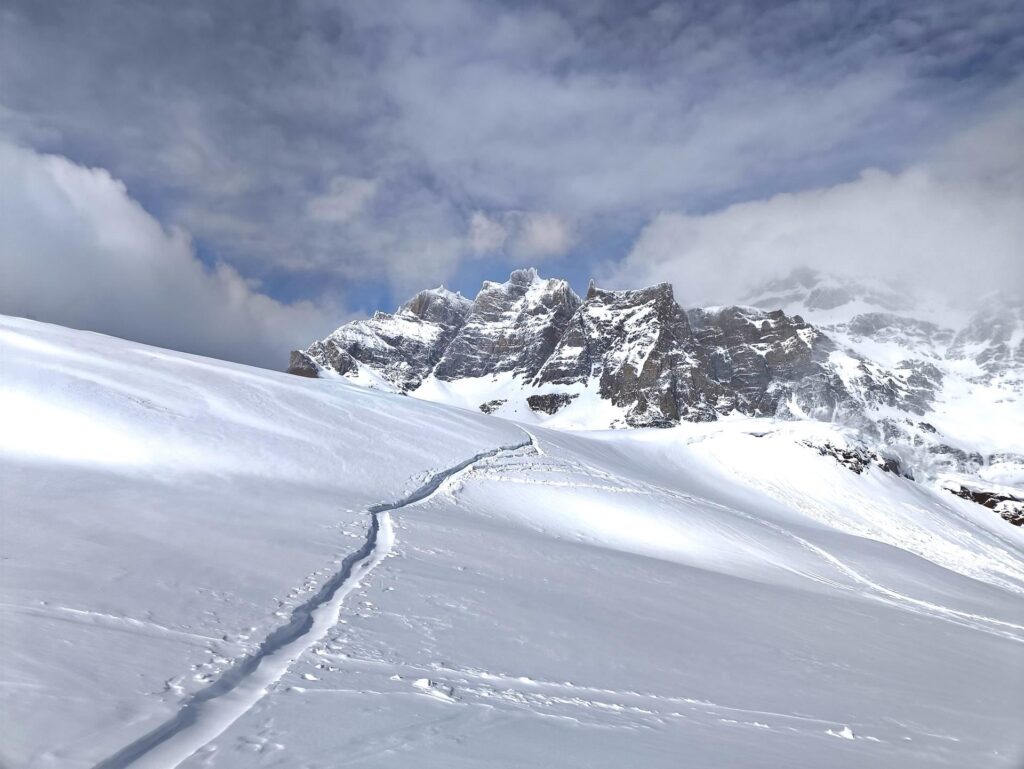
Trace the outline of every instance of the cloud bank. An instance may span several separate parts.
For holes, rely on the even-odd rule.
[[[289,349],[324,335],[341,315],[340,310],[328,313],[306,301],[288,305],[270,298],[226,264],[206,268],[196,256],[190,237],[180,229],[167,230],[128,195],[125,185],[103,170],[87,168],[60,157],[0,143],[0,312],[97,331],[161,346],[283,370]]]
[[[931,161],[895,174],[871,168],[852,181],[733,205],[710,214],[661,213],[644,229],[624,261],[606,266],[603,277],[608,284],[625,286],[672,281],[680,300],[692,304],[736,302],[746,290],[801,265],[835,273],[898,279],[977,304],[979,296],[995,289],[1018,295],[1024,291],[1024,139],[1024,113],[1012,113],[960,136]]]
[[[191,232],[202,248],[275,290],[278,276],[341,292],[382,280],[394,287],[396,301],[408,290],[493,265],[492,276],[525,262],[563,259],[556,268],[580,278],[614,248],[624,254],[630,237],[664,210],[698,216],[736,203],[854,180],[863,169],[878,168],[895,176],[929,161],[936,148],[1021,95],[1024,5],[1013,1],[895,3],[886,0],[805,2],[514,2],[346,3],[322,0],[43,3],[9,0],[0,27],[0,131],[29,146],[111,170],[166,224]]]

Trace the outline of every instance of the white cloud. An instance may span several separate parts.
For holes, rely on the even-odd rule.
[[[39,3],[10,4],[0,30],[0,134],[104,166],[159,204],[161,222],[183,226],[210,252],[248,272],[277,275],[316,273],[337,293],[389,283],[398,292],[477,272],[466,264],[484,254],[519,264],[554,256],[571,244],[579,275],[661,211],[703,211],[780,192],[833,185],[870,166],[895,171],[924,162],[949,136],[1008,104],[1021,104],[1020,45],[1024,5],[1004,0],[952,3],[825,2],[816,4],[759,2],[641,5],[603,1],[595,3],[344,3],[320,0],[299,3],[284,19],[267,4],[246,4],[246,26],[231,12],[211,13],[203,0],[130,5],[100,0],[33,12]],[[523,227],[517,212],[557,212]],[[110,61],[130,62],[110,88]],[[473,230],[473,211],[484,211],[491,228]],[[202,20],[204,45],[196,45],[196,19]],[[247,54],[224,58],[227,48]]]
[[[499,222],[480,211],[476,211],[472,214],[469,225],[468,244],[472,254],[481,255],[496,251],[503,247],[508,237],[508,233],[505,227]]]
[[[540,260],[563,255],[575,244],[576,232],[572,224],[562,217],[551,212],[536,212],[506,211],[492,218],[479,210],[471,215],[465,246],[469,253],[478,256],[500,252],[504,255],[516,259]]]
[[[514,256],[539,260],[563,255],[571,248],[575,241],[575,231],[572,225],[562,217],[550,212],[529,212],[522,214],[510,214],[509,217],[515,221],[515,235],[510,249]]]
[[[671,280],[681,301],[689,304],[739,300],[745,289],[796,266],[805,265],[826,271],[904,279],[970,299],[995,288],[1020,293],[1024,285],[1024,188],[1005,183],[1008,176],[1020,178],[1019,144],[1009,143],[1004,151],[1002,175],[975,174],[979,164],[937,161],[894,174],[876,170],[864,171],[855,181],[733,205],[705,216],[662,212],[642,232],[624,262],[606,269],[604,279],[610,285],[637,285]],[[1009,174],[1004,172],[1014,153],[1018,156],[1018,167]]]
[[[281,369],[286,365],[289,349],[306,344],[336,324],[311,302],[284,304],[262,293],[235,270],[224,263],[207,270],[195,255],[189,236],[180,229],[166,230],[129,195],[124,185],[102,169],[88,169],[59,156],[40,154],[0,141],[0,312],[103,332],[147,343]]]
[[[347,222],[362,213],[377,192],[377,182],[373,180],[343,176],[336,176],[330,181],[328,194],[312,198],[307,205],[307,214],[311,219],[322,222]]]

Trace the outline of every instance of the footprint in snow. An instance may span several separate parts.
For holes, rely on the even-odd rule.
[[[421,678],[413,681],[412,686],[417,689],[437,698],[446,701],[451,702],[455,701],[454,692],[452,687],[443,685],[426,678]]]
[[[855,739],[855,734],[849,726],[844,726],[843,729],[837,732],[830,729],[826,731],[829,735],[849,740]]]

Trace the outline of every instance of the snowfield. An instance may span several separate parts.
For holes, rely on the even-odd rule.
[[[327,379],[306,379],[182,354],[19,319],[0,320],[0,767],[679,767],[702,768],[1020,767],[1024,756],[1024,533],[981,506],[873,467],[858,475],[806,443],[843,445],[850,436],[835,425],[738,418],[661,430],[563,432]]]

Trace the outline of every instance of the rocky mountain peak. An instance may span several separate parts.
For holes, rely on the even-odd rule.
[[[507,282],[510,284],[529,285],[543,280],[539,275],[536,268],[531,267],[527,268],[514,270],[511,274]]]
[[[639,289],[606,290],[591,280],[582,301],[565,280],[542,278],[535,269],[514,270],[505,282],[484,282],[474,300],[440,288],[419,292],[396,311],[345,324],[325,339],[292,354],[289,371],[306,376],[343,376],[370,386],[388,388],[519,419],[559,420],[577,427],[664,426],[736,415],[838,421],[875,440],[928,456],[927,466],[977,470],[992,461],[1012,468],[1024,464],[1013,447],[988,457],[956,438],[961,420],[943,416],[978,395],[992,404],[992,413],[1019,400],[1024,388],[1024,308],[1019,300],[989,301],[972,319],[947,326],[905,308],[909,299],[871,281],[853,281],[803,269],[766,285],[756,304],[682,310],[667,282]],[[992,434],[1008,429],[1000,422],[989,427]]]
[[[293,360],[292,371],[307,375],[318,366],[350,377],[372,374],[404,391],[414,391],[426,378],[451,383],[505,374],[519,382],[522,389],[534,388],[548,413],[571,403],[583,387],[620,410],[620,423],[631,426],[664,426],[684,420],[712,420],[734,411],[755,415],[779,414],[782,402],[815,414],[833,413],[849,397],[827,364],[833,343],[799,316],[739,306],[686,312],[677,304],[671,283],[626,290],[605,290],[592,281],[582,302],[565,280],[542,278],[534,268],[513,271],[506,282],[485,281],[473,302],[440,288],[419,293],[392,315],[380,312],[369,320],[349,323]],[[809,273],[796,275],[799,283],[809,284],[818,277]],[[492,412],[508,399],[494,398],[486,402]]]
[[[485,282],[474,300],[464,323],[444,353],[433,374],[440,380],[474,378],[497,373],[510,372],[527,377],[534,376],[555,347],[580,300],[566,280],[541,278],[535,269],[515,270],[505,283]]]
[[[585,301],[577,308],[561,339],[534,381],[534,385],[587,383],[595,379],[601,397],[624,409],[626,423],[632,426],[654,426],[677,422],[685,415],[695,418],[713,418],[713,408],[707,404],[707,397],[714,389],[700,370],[699,357],[686,316],[675,301],[671,285],[666,283],[637,290],[611,291],[600,289],[591,281]]]
[[[399,308],[398,312],[408,312],[423,320],[446,326],[461,326],[472,307],[472,301],[464,297],[459,293],[449,291],[442,286],[437,288],[424,290],[418,293]]]
[[[353,321],[340,327],[324,340],[315,342],[305,351],[293,351],[288,371],[305,376],[316,376],[320,370],[352,377],[365,377],[370,382],[382,381],[400,391],[415,389],[431,371],[455,335],[464,323],[471,308],[471,301],[442,287],[419,292],[394,313],[376,312],[370,319]]]

